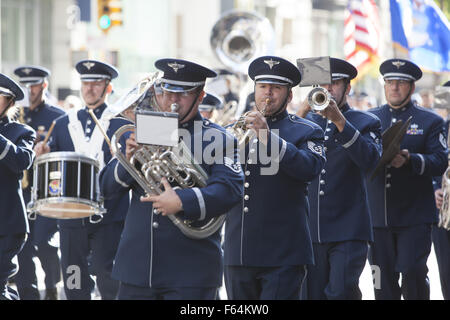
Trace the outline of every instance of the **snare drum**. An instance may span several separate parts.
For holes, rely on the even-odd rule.
[[[89,217],[96,214],[103,214],[105,211],[101,202],[98,182],[99,166],[96,160],[79,153],[73,152],[52,152],[38,157],[34,164],[34,174],[32,194],[32,199],[28,206],[28,211],[36,213],[46,217],[62,219],[68,219]]]

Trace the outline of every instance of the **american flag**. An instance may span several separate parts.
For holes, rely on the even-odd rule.
[[[359,77],[369,68],[366,68],[378,58],[381,39],[381,29],[377,6],[373,0],[350,0],[345,13],[344,37],[345,41],[344,46],[344,52],[347,61],[353,64],[358,69]]]

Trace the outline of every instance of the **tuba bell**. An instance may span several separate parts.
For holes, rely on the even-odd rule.
[[[268,19],[254,12],[233,10],[224,13],[221,17],[215,24],[211,32],[210,41],[211,48],[218,59],[226,66],[237,73],[246,74],[250,62],[258,57],[274,51],[275,45],[275,33]]]
[[[247,97],[252,91],[253,87],[247,76],[248,67],[251,61],[260,56],[271,54],[275,51],[275,32],[269,20],[255,12],[235,10],[232,10],[224,13],[214,25],[210,37],[210,45],[212,50],[219,61],[239,77],[239,100],[235,110],[234,116],[239,116],[245,108],[245,104]]]
[[[208,177],[205,171],[195,162],[191,152],[182,140],[174,147],[154,145],[142,145],[130,160],[121,152],[119,142],[124,133],[135,130],[135,125],[124,125],[116,131],[111,140],[112,153],[147,194],[159,194],[163,192],[161,180],[164,176],[174,188],[180,188],[205,187]],[[120,113],[130,108],[135,109],[135,113],[144,110],[160,111],[154,87],[160,76],[154,74],[143,80],[116,103],[115,112]],[[225,220],[225,214],[212,218],[205,222],[184,220],[177,215],[167,216],[184,235],[193,239],[202,239],[210,236],[220,229]]]

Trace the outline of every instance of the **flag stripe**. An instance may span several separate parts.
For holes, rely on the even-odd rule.
[[[381,27],[379,22],[378,9],[374,1],[375,0],[350,0],[345,14],[344,29],[344,51],[347,60],[353,64],[360,71],[367,63],[371,61],[374,56],[378,56],[381,35],[380,31]]]

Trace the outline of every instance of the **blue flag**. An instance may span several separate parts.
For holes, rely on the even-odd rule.
[[[442,12],[432,0],[390,0],[391,24],[392,38],[393,42],[408,50],[410,60],[425,70],[438,72],[445,71],[450,71],[450,27],[449,22]]]

